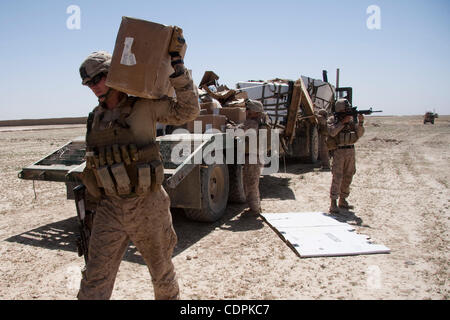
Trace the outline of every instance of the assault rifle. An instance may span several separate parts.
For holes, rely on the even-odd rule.
[[[89,225],[88,220],[93,218],[93,212],[86,210],[85,192],[86,188],[83,184],[77,186],[73,189],[74,193],[77,212],[78,219],[79,223],[79,234],[77,238],[77,247],[79,257],[84,256],[85,263],[87,264],[88,260],[88,254],[89,240],[91,232]]]
[[[355,123],[357,122],[357,118],[358,114],[367,115],[378,112],[384,112],[381,110],[377,110],[373,111],[372,108],[365,110],[357,110],[357,107],[352,107],[347,110],[342,112],[335,112],[335,118],[339,118],[341,119],[345,117],[346,116],[352,116]]]

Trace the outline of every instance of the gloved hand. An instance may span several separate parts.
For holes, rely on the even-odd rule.
[[[185,40],[183,36],[183,32],[181,28],[174,26],[171,41],[169,45],[169,51],[168,49],[169,54],[172,58],[176,57],[180,57],[180,53],[183,48],[185,44]]]
[[[353,117],[349,115],[348,115],[344,117],[342,121],[342,123],[346,124],[347,123],[351,122],[353,119]]]

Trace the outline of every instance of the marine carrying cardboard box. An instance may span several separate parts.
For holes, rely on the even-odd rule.
[[[157,99],[165,95],[170,96],[174,96],[174,90],[169,81],[169,77],[174,71],[170,63],[171,61],[168,51],[173,31],[173,27],[138,19],[127,17],[122,17],[122,21],[117,36],[109,72],[106,81],[106,85],[113,88],[139,97]],[[183,58],[186,51],[186,44],[180,54]]]
[[[235,107],[226,107],[228,108],[223,108],[219,110],[219,114],[222,115],[226,116],[227,118],[228,119],[236,123],[241,123],[245,121],[246,119],[246,110],[245,108]]]
[[[225,130],[226,121],[226,117],[222,115],[207,114],[205,115],[199,115],[195,120],[191,121],[186,124],[186,128],[189,132],[194,133],[200,133],[200,132],[195,132],[196,126],[195,128],[195,123],[196,121],[201,122],[201,134],[202,133],[209,129],[216,129],[224,132]]]

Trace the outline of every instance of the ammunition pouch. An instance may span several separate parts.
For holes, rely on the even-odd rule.
[[[155,160],[150,163],[152,180],[151,191],[155,192],[155,191],[159,190],[159,189],[163,182],[164,178],[164,168],[162,163],[161,160]]]
[[[108,196],[123,196],[127,197],[137,195],[142,195],[148,192],[153,192],[158,190],[162,184],[164,179],[164,171],[158,143],[151,143],[141,148],[137,148],[135,144],[125,145],[121,145],[115,144],[111,146],[102,146],[86,152],[86,178],[82,180],[91,194],[99,198],[102,193]]]
[[[353,145],[358,139],[358,137],[355,131],[352,131],[348,132],[341,132],[338,134],[337,141],[337,146],[344,146]]]
[[[96,177],[94,173],[90,168],[86,167],[80,176],[83,183],[86,186],[87,190],[91,196],[95,199],[100,199],[102,194],[101,190],[98,185]]]
[[[149,191],[149,187],[150,188],[152,184],[151,169],[149,164],[145,163],[137,166],[137,172],[138,178],[137,176],[138,184],[136,190],[136,194],[140,195],[144,194]]]
[[[131,190],[131,182],[125,167],[123,163],[116,163],[110,167],[111,172],[113,175],[115,182],[116,182],[117,192],[120,195],[126,195],[130,194]]]

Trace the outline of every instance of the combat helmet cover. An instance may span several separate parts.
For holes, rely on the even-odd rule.
[[[110,67],[112,56],[111,54],[105,51],[98,51],[90,54],[81,65],[79,70],[83,85],[86,85],[92,78],[101,73],[108,73]]]
[[[338,99],[335,104],[335,112],[343,112],[347,109],[351,107],[349,101],[346,99]]]
[[[246,109],[256,112],[258,112],[263,113],[264,111],[263,104],[259,101],[250,99],[246,99],[245,101]]]

